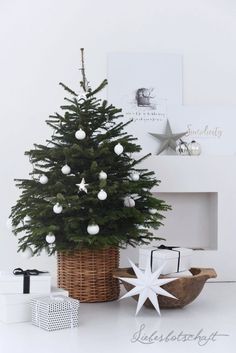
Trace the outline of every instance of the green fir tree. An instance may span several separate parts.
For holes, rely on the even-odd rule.
[[[53,130],[53,134],[47,145],[35,144],[35,148],[25,152],[34,166],[29,179],[16,179],[17,185],[22,191],[16,205],[12,207],[11,217],[15,235],[19,235],[19,251],[24,251],[30,247],[34,254],[39,254],[42,249],[46,248],[49,254],[59,251],[89,248],[95,249],[110,246],[124,247],[128,244],[133,246],[150,243],[152,239],[162,239],[153,236],[152,229],[158,229],[164,217],[160,212],[167,211],[170,207],[152,195],[151,189],[160,182],[155,177],[154,172],[139,167],[140,162],[150,155],[134,160],[133,155],[141,151],[141,147],[135,143],[136,138],[125,132],[126,123],[121,122],[121,111],[105,100],[97,99],[95,95],[108,84],[105,79],[98,88],[92,90],[87,81],[84,68],[83,49],[81,49],[82,57],[82,78],[81,86],[84,94],[78,94],[61,83],[62,87],[68,92],[70,98],[65,98],[65,105],[61,106],[62,112],[51,115],[46,122]]]

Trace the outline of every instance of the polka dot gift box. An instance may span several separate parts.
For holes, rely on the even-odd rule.
[[[61,329],[77,327],[79,324],[79,308],[80,304],[79,301],[71,298],[62,296],[57,296],[53,297],[49,296],[47,297],[42,297],[31,300],[32,318],[32,323],[37,326],[45,330],[50,331],[60,330]]]

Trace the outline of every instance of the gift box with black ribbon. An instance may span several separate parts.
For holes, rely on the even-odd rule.
[[[31,300],[32,316],[32,323],[37,326],[45,330],[50,331],[60,330],[61,329],[77,327],[79,324],[79,309],[80,303],[78,300],[61,296],[57,296],[53,297],[49,296],[47,297],[42,297],[35,299]]]
[[[170,246],[166,246],[162,245],[158,247],[147,247],[139,249],[139,268],[144,270],[148,261],[151,266],[152,271],[154,271],[161,267],[164,263],[165,265],[161,273],[161,274],[165,275],[174,273],[178,273],[184,271],[188,271],[191,267],[191,262],[193,253],[192,249]]]
[[[31,300],[42,296],[42,294],[0,294],[0,321],[6,323],[15,323],[31,321]],[[68,297],[69,295],[68,291],[58,288],[52,288],[50,295],[55,296],[62,295]]]
[[[51,287],[51,277],[49,273],[44,271],[40,271],[36,269],[30,270],[31,269],[24,270],[20,268],[16,268],[12,273],[6,272],[0,272],[0,294],[45,294],[50,293]]]

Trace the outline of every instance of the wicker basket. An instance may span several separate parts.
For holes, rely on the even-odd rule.
[[[58,252],[57,256],[58,270],[58,283],[59,287],[68,290],[71,297],[78,299],[82,302],[100,302],[116,300],[119,296],[119,280],[113,277],[113,271],[119,267],[119,248],[110,247],[99,250],[79,250]]]

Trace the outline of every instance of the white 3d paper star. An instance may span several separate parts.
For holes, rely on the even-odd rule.
[[[152,274],[150,263],[148,262],[144,273],[142,270],[140,270],[130,259],[129,261],[130,263],[137,277],[138,278],[120,278],[121,280],[134,285],[134,288],[130,290],[130,291],[120,298],[121,299],[129,297],[136,295],[140,295],[139,296],[137,307],[136,314],[137,315],[142,307],[146,300],[149,299],[160,316],[160,310],[158,300],[158,295],[162,295],[176,299],[178,299],[169,293],[161,287],[163,285],[173,281],[178,278],[167,278],[159,279],[159,277],[165,264],[163,265]]]
[[[80,184],[77,184],[75,185],[79,187],[79,191],[85,191],[83,192],[87,193],[87,186],[90,185],[85,183],[85,179],[83,177]]]

